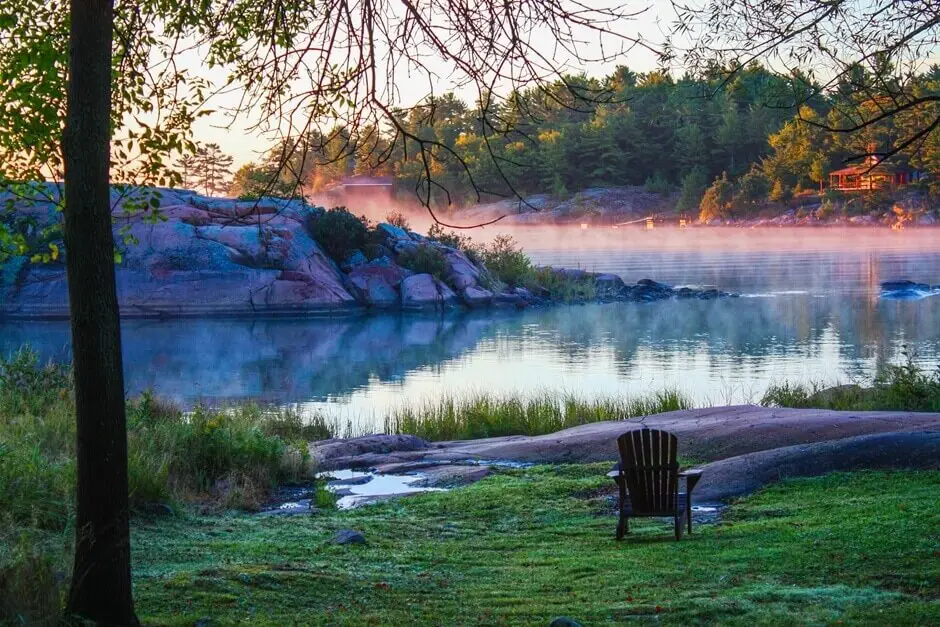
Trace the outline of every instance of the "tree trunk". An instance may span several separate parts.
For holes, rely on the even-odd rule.
[[[77,433],[77,483],[76,550],[67,610],[69,614],[106,625],[136,625],[131,591],[126,421],[118,304],[116,294],[109,182],[113,0],[71,0],[71,13],[66,125],[63,140],[65,175],[65,239],[75,382]]]

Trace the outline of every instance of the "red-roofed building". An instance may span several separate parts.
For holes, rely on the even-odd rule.
[[[877,155],[870,155],[860,164],[833,171],[829,175],[830,188],[842,191],[864,191],[880,189],[889,189],[905,185],[917,180],[920,173],[912,168],[901,164],[881,162]],[[875,149],[873,144],[868,150],[873,153]]]

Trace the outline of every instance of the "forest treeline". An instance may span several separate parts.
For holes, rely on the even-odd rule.
[[[649,191],[679,191],[678,210],[700,212],[703,218],[740,214],[764,200],[786,200],[801,191],[820,188],[830,172],[871,151],[892,152],[940,111],[940,102],[894,115],[851,133],[837,132],[879,115],[878,84],[888,73],[869,74],[861,68],[832,89],[823,91],[806,76],[783,76],[756,64],[732,72],[717,68],[712,76],[675,78],[663,72],[636,73],[622,66],[607,77],[570,76],[549,88],[516,92],[498,103],[468,104],[450,92],[399,114],[396,128],[336,128],[279,145],[260,163],[249,163],[234,173],[229,193],[240,197],[321,193],[349,175],[394,176],[401,189],[429,195],[434,205],[463,204],[505,196],[547,193],[562,197],[592,186],[644,185]],[[891,156],[892,161],[934,175],[924,181],[936,181],[940,168],[940,129],[935,129]],[[903,86],[912,97],[940,93],[940,66],[933,66]]]

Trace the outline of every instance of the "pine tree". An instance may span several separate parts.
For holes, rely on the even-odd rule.
[[[230,185],[229,180],[232,174],[231,169],[233,162],[233,157],[222,152],[218,144],[214,143],[208,143],[199,147],[195,154],[195,175],[197,185],[202,188],[207,196],[214,195],[220,195],[226,193]]]

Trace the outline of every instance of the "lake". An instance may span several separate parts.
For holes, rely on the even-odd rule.
[[[881,364],[902,362],[909,352],[920,365],[932,369],[940,365],[940,296],[914,301],[880,300],[878,283],[899,278],[940,285],[940,229],[905,230],[776,229],[765,231],[730,229],[645,230],[634,228],[582,230],[578,228],[517,232],[535,262],[620,274],[629,283],[645,277],[677,285],[710,285],[742,295],[736,299],[578,305],[525,310],[424,315],[388,315],[325,319],[127,321],[123,326],[126,381],[131,394],[150,389],[187,407],[202,400],[215,403],[249,399],[327,411],[339,417],[380,426],[387,407],[448,395],[481,391],[500,394],[549,388],[582,395],[637,394],[675,387],[703,405],[758,401],[770,382],[868,382]],[[0,349],[4,354],[28,342],[46,359],[69,359],[69,324],[62,322],[0,322]]]

